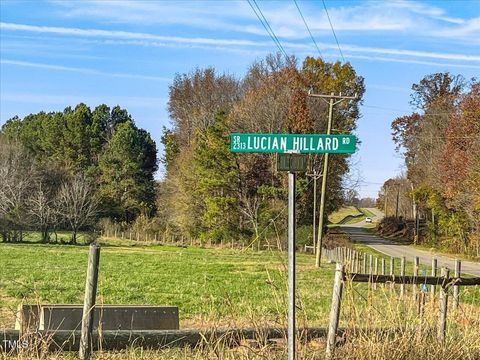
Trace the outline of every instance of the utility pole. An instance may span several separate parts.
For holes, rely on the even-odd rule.
[[[319,217],[318,236],[316,252],[316,267],[320,267],[321,261],[322,250],[323,234],[323,222],[325,206],[326,180],[327,180],[328,166],[329,153],[325,153],[324,157],[323,172],[321,192],[320,207]],[[353,96],[342,96],[341,93],[339,95],[335,95],[333,92],[329,95],[323,94],[314,94],[309,91],[308,96],[321,98],[323,100],[327,102],[328,98],[329,110],[329,114],[327,128],[327,135],[330,135],[332,126],[333,108],[335,105],[340,103],[346,100],[352,100],[357,98],[357,95]]]
[[[317,235],[316,237],[316,221],[317,215],[316,217],[317,201],[317,179],[321,178],[322,174],[321,173],[317,173],[317,171],[314,166],[313,171],[313,173],[306,173],[306,176],[314,178],[313,179],[314,183],[314,187],[313,191],[314,193],[313,214],[313,244],[314,253],[315,255],[317,251],[316,244]]]
[[[399,205],[399,198],[400,186],[401,185],[397,184],[397,188],[396,203],[396,210],[395,215],[396,219],[398,219]]]
[[[413,213],[414,225],[414,244],[417,244],[418,240],[418,212],[417,208],[416,199],[414,191],[414,185],[412,181],[411,186],[413,196],[412,203],[413,208],[412,209]]]
[[[384,204],[384,212],[386,218],[388,216],[387,211],[387,207],[388,191],[388,186],[385,185],[385,189]]]

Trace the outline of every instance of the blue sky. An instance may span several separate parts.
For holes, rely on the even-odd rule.
[[[176,73],[185,73],[196,67],[214,66],[218,71],[242,76],[252,62],[278,50],[246,1],[183,1],[179,2],[155,1],[42,1],[0,0],[0,125],[14,115],[24,116],[32,112],[55,111],[84,102],[93,108],[98,104],[119,105],[128,109],[138,124],[150,131],[155,140],[159,140],[162,126],[170,124],[167,111],[168,87]],[[410,112],[409,100],[411,85],[430,73],[447,71],[469,77],[480,75],[480,1],[341,1],[325,0],[344,58],[352,63],[358,74],[364,77],[367,91],[357,134],[363,144],[354,159],[354,174],[364,179],[360,189],[361,196],[375,196],[382,182],[402,171],[402,159],[395,152],[390,133],[390,122],[396,117]],[[292,0],[278,1],[256,1],[287,53],[296,55],[300,60],[309,55],[319,55]],[[297,1],[325,60],[334,61],[341,58],[321,1]]]

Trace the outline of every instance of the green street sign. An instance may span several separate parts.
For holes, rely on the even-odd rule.
[[[354,153],[356,150],[356,137],[352,135],[337,135],[315,134],[266,134],[244,133],[232,133],[230,136],[230,148],[231,152],[240,153]]]
[[[306,172],[307,168],[308,159],[308,155],[302,154],[286,153],[286,154],[280,152],[277,156],[277,171],[301,172]]]

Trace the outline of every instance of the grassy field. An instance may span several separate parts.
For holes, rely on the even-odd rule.
[[[359,218],[360,219],[364,216],[362,212],[357,208],[353,206],[349,206],[347,207],[343,207],[329,215],[328,218],[329,222],[333,224],[338,224],[343,223],[346,221],[350,221],[351,218],[355,219]]]
[[[175,305],[179,306],[182,327],[201,327],[219,323],[227,326],[232,322],[245,323],[255,319],[261,322],[274,323],[282,322],[286,306],[286,279],[285,274],[286,254],[275,252],[259,252],[223,249],[186,248],[170,246],[124,246],[129,241],[124,241],[121,246],[106,246],[102,248],[98,295],[98,303]],[[88,248],[84,246],[25,244],[0,244],[0,262],[2,269],[0,276],[0,327],[13,327],[16,306],[22,302],[63,303],[82,303]],[[299,304],[303,307],[299,317],[325,325],[331,293],[333,271],[331,265],[315,270],[313,256],[299,255],[297,260]]]
[[[98,303],[169,305],[178,305],[182,328],[286,326],[286,254],[277,252],[210,248],[140,245],[134,242],[103,239],[98,296]],[[82,303],[88,248],[83,246],[28,244],[0,244],[0,327],[13,327],[16,307],[20,302],[63,303]],[[388,287],[379,286],[376,291],[366,284],[347,284],[342,304],[341,327],[384,327],[401,326],[405,334],[399,339],[396,334],[374,340],[360,331],[338,353],[337,359],[352,359],[365,358],[366,354],[377,353],[376,359],[382,359],[381,354],[385,351],[397,354],[390,359],[422,358],[421,351],[429,351],[433,358],[446,358],[430,345],[433,340],[426,341],[421,337],[415,338],[420,321],[426,329],[434,327],[437,312],[435,303],[430,304],[430,318],[417,318],[412,296],[408,296],[403,300],[398,300],[398,289],[394,292]],[[333,280],[333,265],[327,263],[320,269],[314,268],[314,256],[297,254],[297,320],[299,326],[327,326]],[[124,352],[96,353],[94,359],[208,359],[212,358],[233,359],[286,359],[285,344],[275,345],[245,345],[235,349],[219,348],[213,343],[202,349],[167,349],[160,351],[148,351],[133,349]],[[447,349],[454,350],[461,341],[461,357],[447,357],[471,359],[480,354],[480,289],[462,292],[462,304],[460,312],[449,318],[449,333]],[[323,338],[301,346],[302,359],[322,359],[325,344]],[[416,341],[419,351],[410,357],[404,357],[402,351],[410,351],[409,341]],[[74,359],[76,354],[55,354],[48,357],[54,359]],[[358,247],[363,251],[378,255],[374,250]],[[18,359],[31,359],[28,354]]]
[[[371,211],[366,208],[361,208],[360,211],[367,217],[373,217],[371,218],[375,217],[375,214],[371,212]]]

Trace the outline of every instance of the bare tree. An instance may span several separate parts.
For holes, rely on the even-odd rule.
[[[228,111],[239,96],[239,86],[238,81],[234,77],[227,74],[217,74],[214,68],[198,69],[188,74],[176,75],[169,90],[170,96],[168,107],[169,112],[181,143],[182,144],[190,145],[197,129],[204,133],[209,125],[212,124],[216,113],[220,110]]]
[[[25,216],[26,202],[29,195],[32,183],[33,166],[30,158],[23,147],[16,143],[11,143],[0,137],[0,231],[4,242],[21,240],[22,236],[22,228],[25,224],[26,217]]]
[[[39,229],[41,233],[41,242],[47,243],[50,239],[49,232],[56,224],[58,218],[54,208],[53,199],[51,193],[42,182],[41,179],[38,179],[33,192],[27,200],[27,209],[26,211],[29,216],[29,220],[33,227]]]
[[[76,244],[78,231],[82,228],[90,224],[97,214],[98,204],[94,194],[94,189],[90,181],[83,175],[77,175],[69,181],[62,184],[57,196],[57,211],[59,215],[69,226],[72,231],[71,244]]]
[[[251,196],[247,196],[244,194],[242,194],[241,199],[241,205],[240,211],[245,215],[249,222],[252,226],[255,235],[255,239],[258,240],[259,232],[260,213],[260,209],[262,204],[262,200],[258,194]]]

